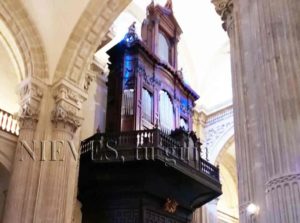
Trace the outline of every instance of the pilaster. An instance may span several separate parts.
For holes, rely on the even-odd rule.
[[[85,90],[78,87],[67,80],[63,80],[52,86],[48,86],[34,79],[30,79],[23,82],[20,89],[21,98],[19,119],[20,125],[20,131],[18,147],[17,147],[4,215],[3,223],[20,222],[33,223],[46,222],[67,223],[72,221],[73,212],[76,203],[78,170],[79,148],[79,138],[76,130],[80,127],[83,120],[81,112],[83,102],[87,97]],[[28,146],[27,151],[24,145],[24,141]]]
[[[39,155],[39,151],[34,151],[35,155],[30,158],[25,151],[23,141],[32,149],[34,145],[33,141],[35,138],[37,125],[40,117],[40,106],[46,86],[41,82],[36,79],[31,78],[23,81],[20,85],[20,110],[18,116],[20,130],[19,137],[15,154],[11,177],[4,210],[3,223],[18,222],[32,222],[35,202],[34,198],[36,195],[37,180],[39,167],[38,166],[34,159]]]
[[[76,206],[78,169],[79,159],[79,150],[80,144],[77,132],[76,131],[81,125],[83,120],[82,111],[82,103],[87,99],[87,93],[66,80],[62,80],[51,88],[52,96],[54,100],[54,105],[52,109],[48,111],[51,118],[52,127],[51,136],[51,140],[56,142],[56,160],[49,162],[43,162],[41,169],[42,180],[39,187],[40,193],[37,199],[37,205],[36,210],[38,213],[39,218],[36,218],[37,222],[44,221],[43,219],[51,219],[51,222],[70,222],[74,215],[73,211],[75,210]]]

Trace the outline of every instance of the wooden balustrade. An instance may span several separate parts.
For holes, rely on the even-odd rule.
[[[13,116],[13,115],[1,109],[0,110],[0,129],[11,134],[19,136],[19,126],[17,121]]]
[[[126,151],[131,150],[133,151],[138,148],[153,148],[158,150],[162,154],[166,156],[170,156],[176,160],[180,163],[183,164],[189,168],[195,169],[213,178],[219,182],[219,169],[211,164],[200,157],[195,157],[194,161],[198,163],[197,165],[189,165],[189,161],[184,160],[183,157],[184,149],[180,143],[172,138],[167,134],[157,129],[153,129],[151,130],[132,131],[117,133],[98,133],[82,142],[81,145],[81,154],[85,154],[91,152],[94,160],[99,161],[102,154],[104,148],[108,145],[115,149],[119,151]]]

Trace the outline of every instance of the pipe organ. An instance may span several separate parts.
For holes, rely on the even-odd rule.
[[[146,223],[153,222],[163,222],[190,223],[193,211],[221,194],[221,186],[219,180],[219,169],[201,158],[201,144],[192,130],[192,110],[195,102],[199,97],[183,80],[182,70],[177,68],[177,45],[182,31],[173,14],[171,0],[168,0],[165,7],[151,3],[147,8],[147,16],[142,25],[142,40],[136,35],[134,22],[130,27],[123,40],[108,51],[110,62],[109,66],[106,126],[105,132],[99,132],[82,142],[79,177],[79,199],[82,204],[82,223],[92,223],[101,222],[105,223],[134,222]]]
[[[188,132],[192,130],[192,111],[195,101],[200,97],[184,82],[182,71],[177,68],[177,45],[182,31],[175,18],[170,10],[160,6],[155,6],[151,3],[147,8],[148,14],[142,25],[142,40],[139,39],[135,31],[135,24],[131,25],[123,40],[108,51],[110,63],[109,67],[110,71],[108,79],[108,94],[110,98],[107,104],[108,111],[106,120],[108,120],[106,131],[122,131],[152,129],[156,127],[163,129],[170,133],[175,129],[182,128]],[[119,114],[109,111],[121,111]]]
[[[159,117],[160,125],[162,129],[168,132],[171,132],[173,129],[174,131],[174,116],[175,118],[174,106],[171,100],[171,98],[167,92],[163,90],[161,90],[159,94]]]

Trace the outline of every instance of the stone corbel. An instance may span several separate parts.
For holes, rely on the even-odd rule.
[[[20,104],[20,108],[18,116],[18,120],[19,122],[20,128],[35,128],[36,125],[38,121],[40,108],[40,103],[42,99],[43,95],[43,88],[44,84],[39,81],[35,79],[30,78],[30,79],[25,80],[21,83],[20,88],[20,97],[21,99]]]
[[[77,130],[77,128],[81,126],[83,119],[81,112],[82,104],[87,98],[87,93],[75,86],[71,83],[65,80],[63,80],[56,84],[53,88],[53,95],[55,102],[55,107],[52,112],[52,116],[51,118],[52,122],[56,128],[63,129],[69,131],[73,133]]]
[[[223,22],[223,24],[222,25],[224,30],[227,31],[229,30],[233,23],[233,6],[234,8],[233,0],[214,0],[210,1],[215,5],[216,12],[220,15]]]

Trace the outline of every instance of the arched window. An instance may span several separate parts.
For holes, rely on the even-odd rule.
[[[144,88],[143,87],[142,94],[142,110],[143,116],[146,120],[150,122],[152,121],[153,107],[153,99],[152,95],[149,91]]]
[[[161,128],[166,130],[169,131],[174,130],[174,114],[173,105],[169,95],[167,92],[162,90],[161,92],[160,90],[159,110],[160,118],[160,124]]]
[[[159,48],[158,50],[160,59],[165,62],[169,63],[169,43],[167,39],[164,34],[163,35],[160,31],[159,34],[159,42],[158,46]]]

